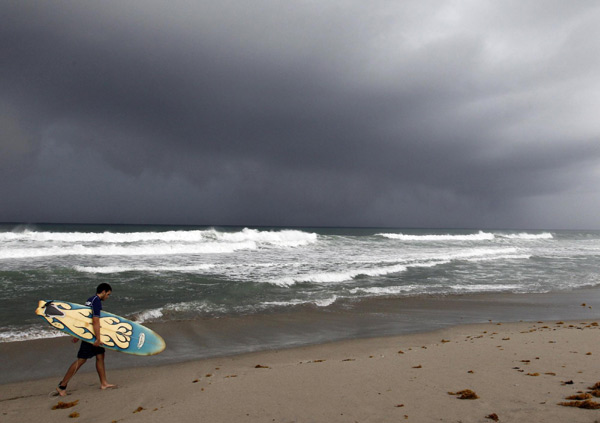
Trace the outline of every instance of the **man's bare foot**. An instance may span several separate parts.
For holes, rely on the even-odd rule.
[[[66,389],[62,389],[59,387],[57,387],[56,389],[56,393],[57,392],[59,396],[63,397],[67,395]]]
[[[100,389],[104,390],[107,389],[117,389],[118,387],[118,385],[110,384],[106,383],[108,384],[101,385]]]

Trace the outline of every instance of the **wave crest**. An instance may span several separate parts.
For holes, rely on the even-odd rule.
[[[0,242],[11,243],[10,247],[0,251],[0,259],[11,259],[76,255],[83,256],[136,256],[209,254],[230,253],[242,250],[254,250],[260,248],[294,248],[318,242],[317,234],[297,230],[263,231],[246,228],[236,232],[224,232],[213,229],[204,230],[118,233],[110,232],[96,233],[25,231],[0,233]]]
[[[552,239],[554,238],[552,234],[547,232],[543,232],[545,233],[535,234],[528,233],[508,234],[503,234],[499,235],[500,237],[509,239],[526,240],[548,239]]]
[[[471,241],[492,240],[495,238],[495,234],[480,231],[476,234],[432,234],[416,235],[389,233],[380,233],[375,236],[380,236],[384,238],[407,241]]]

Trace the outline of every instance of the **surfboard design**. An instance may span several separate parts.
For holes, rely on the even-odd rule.
[[[100,321],[102,346],[113,350],[136,355],[154,355],[163,351],[166,345],[162,337],[150,329],[140,324],[116,315],[102,311]],[[35,313],[55,328],[86,342],[93,343],[97,340],[93,329],[91,307],[59,300],[40,300]]]

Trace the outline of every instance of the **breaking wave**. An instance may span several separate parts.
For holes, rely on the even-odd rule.
[[[242,250],[255,250],[261,248],[294,248],[317,242],[317,234],[295,230],[263,231],[246,228],[237,232],[221,232],[214,229],[185,231],[116,233],[112,232],[94,233],[72,232],[42,232],[27,230],[20,232],[0,232],[0,242],[10,243],[10,247],[0,251],[0,259],[13,259],[66,256],[143,256],[208,254],[231,253]]]
[[[185,231],[187,230],[156,232],[137,232],[125,233],[105,232],[99,233],[87,232],[51,232],[27,230],[23,231],[0,232],[0,241],[23,241],[46,242],[77,243],[99,243],[120,244],[153,242],[172,243],[182,242],[189,243],[194,243],[210,241],[217,241],[231,243],[239,243],[250,242],[288,246],[304,245],[317,241],[317,234],[304,232],[296,230],[266,231],[261,231],[254,229],[245,228],[237,232],[222,232],[215,229]]]
[[[480,231],[476,234],[431,234],[417,235],[407,234],[385,233],[380,233],[375,235],[387,238],[406,241],[470,241],[493,240],[495,236],[491,233]]]
[[[481,231],[475,234],[431,234],[415,235],[411,234],[381,233],[375,235],[390,239],[406,241],[488,241],[500,238],[515,240],[530,240],[553,239],[553,234],[546,232],[537,234],[527,233],[506,234],[504,233],[493,233]]]

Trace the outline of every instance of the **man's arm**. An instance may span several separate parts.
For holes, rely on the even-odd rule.
[[[94,316],[93,318],[92,316],[92,321],[95,337],[96,335],[96,340],[93,345],[98,347],[98,346],[102,345],[101,339],[100,328],[100,324],[99,317]]]

